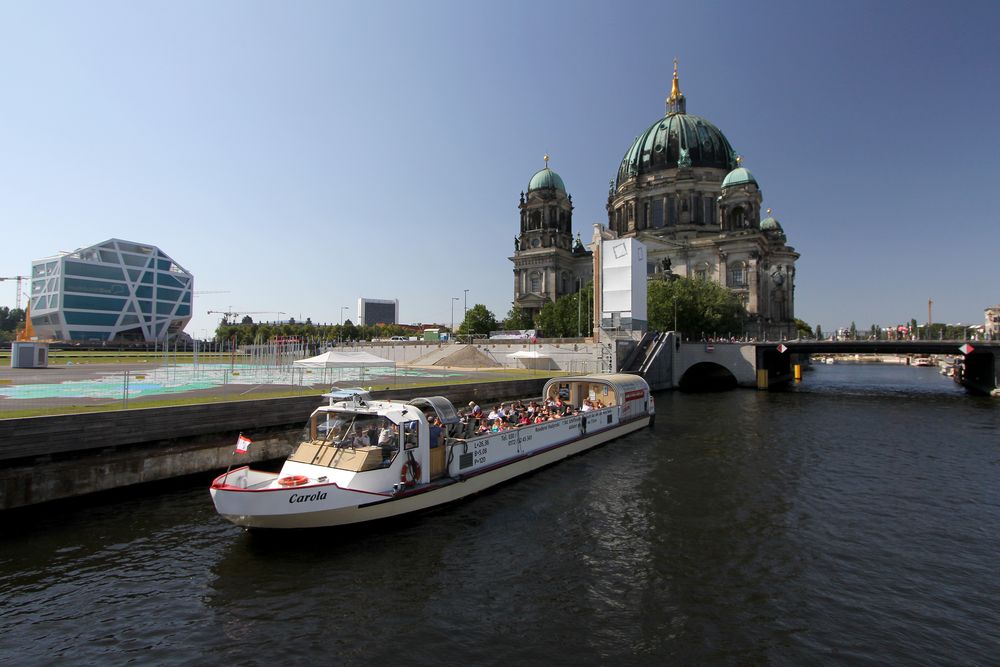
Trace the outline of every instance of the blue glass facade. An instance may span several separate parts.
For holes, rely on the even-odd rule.
[[[103,243],[63,255],[33,262],[31,294],[31,311],[32,323],[40,337],[76,341],[102,341],[125,340],[161,341],[181,332],[192,317],[193,276],[155,246],[114,239]]]

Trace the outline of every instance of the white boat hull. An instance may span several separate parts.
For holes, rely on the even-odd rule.
[[[569,442],[528,454],[521,458],[498,464],[494,467],[444,479],[393,495],[346,489],[331,483],[323,484],[317,483],[288,488],[262,490],[253,488],[274,479],[276,474],[259,473],[242,468],[221,476],[210,490],[218,512],[234,524],[250,528],[306,528],[340,526],[394,517],[435,507],[464,498],[648,426],[651,418],[648,414],[638,418]],[[258,476],[251,481],[245,477],[252,474]],[[234,488],[244,484],[247,488]]]

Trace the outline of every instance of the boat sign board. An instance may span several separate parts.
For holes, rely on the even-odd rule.
[[[962,345],[959,349],[964,355],[967,355],[974,351],[975,348],[969,344],[965,343],[967,344]]]

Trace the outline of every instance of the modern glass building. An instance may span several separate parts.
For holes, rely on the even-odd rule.
[[[193,276],[155,246],[116,239],[112,239],[90,247],[32,262],[31,293],[31,321],[39,338],[79,341],[111,340],[164,341],[181,332],[190,320],[192,312]]]
[[[398,314],[399,310],[398,299],[390,300],[378,299],[358,298],[358,324],[366,326],[372,326],[378,324],[398,324],[399,320]]]

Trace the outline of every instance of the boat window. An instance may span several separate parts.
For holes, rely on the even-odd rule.
[[[418,432],[419,422],[415,420],[403,422],[404,436],[404,448],[408,450],[416,448],[418,444]]]

